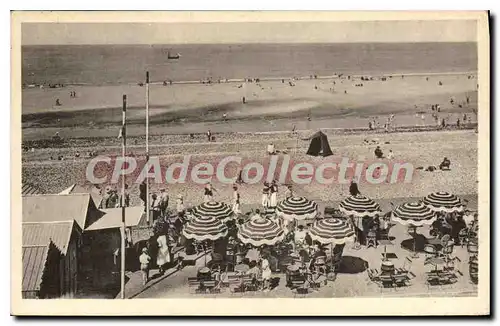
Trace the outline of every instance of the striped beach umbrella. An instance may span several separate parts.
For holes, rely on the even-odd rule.
[[[193,218],[187,222],[184,226],[182,231],[184,236],[188,239],[193,239],[199,241],[212,240],[216,240],[223,237],[227,235],[227,227],[221,220],[216,217],[212,216],[193,216]]]
[[[432,210],[436,212],[443,212],[447,213],[456,212],[461,212],[464,210],[464,206],[461,201],[459,197],[450,193],[446,192],[436,192],[424,197],[423,202],[426,205]]]
[[[277,216],[289,220],[294,220],[292,219],[300,220],[311,219],[316,217],[318,213],[318,207],[317,203],[304,197],[289,197],[279,203],[276,208]]]
[[[398,222],[403,225],[412,226],[422,226],[425,224],[431,224],[436,216],[436,213],[421,201],[416,202],[406,203],[395,208],[392,213],[392,217],[394,221]]]
[[[194,207],[190,214],[194,217],[213,217],[222,221],[225,222],[230,219],[234,216],[232,209],[225,203],[221,202],[209,201],[211,202],[202,203],[201,205]]]
[[[354,242],[355,238],[355,233],[353,228],[350,223],[344,220],[337,218],[329,218],[316,221],[309,230],[309,233],[313,241],[317,241],[323,244],[344,244],[347,242]]]
[[[274,245],[279,242],[283,241],[285,234],[283,229],[278,226],[278,224],[269,219],[265,218],[260,218],[248,221],[241,226],[238,233],[238,238],[245,244],[250,244],[257,247],[264,245]]]
[[[366,217],[364,216],[373,217],[381,213],[381,208],[376,202],[369,198],[361,195],[351,196],[342,201],[339,205],[339,210],[344,214],[348,216],[359,217]]]

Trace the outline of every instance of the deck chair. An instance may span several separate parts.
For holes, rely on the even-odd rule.
[[[406,274],[398,274],[392,275],[393,284],[394,284],[396,288],[399,287],[403,287],[408,285],[409,279],[407,272]]]
[[[315,272],[319,275],[326,275],[326,257],[322,256],[320,256],[316,258],[314,262],[314,268]]]
[[[410,274],[412,277],[416,277],[416,275],[410,270],[413,262],[413,260],[406,256],[402,267],[400,268],[396,268],[396,272],[399,274],[407,275],[408,279]]]
[[[370,280],[371,281],[377,283],[381,280],[379,280],[380,272],[376,269],[367,269],[368,276]]]
[[[451,237],[449,234],[445,234],[441,239],[441,246],[444,248],[448,246],[448,242],[450,241]]]
[[[392,275],[385,275],[383,274],[379,276],[379,286],[381,290],[388,288],[394,288],[394,283]]]
[[[188,284],[190,291],[194,289],[194,293],[201,293],[201,281],[196,277],[189,277],[188,280]]]
[[[441,286],[440,279],[437,273],[428,273],[426,279],[426,284],[428,288],[435,286]]]
[[[426,246],[425,244],[423,251],[424,249],[425,257],[425,262],[426,262],[431,258],[436,257],[438,254],[438,252],[434,245],[428,244]]]
[[[469,231],[468,228],[464,228],[460,230],[458,234],[460,245],[462,248],[467,244],[468,240],[468,235]]]

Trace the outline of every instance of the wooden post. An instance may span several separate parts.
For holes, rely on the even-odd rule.
[[[122,216],[121,239],[121,278],[120,282],[121,286],[121,299],[125,299],[125,247],[126,242],[125,239],[126,235],[125,214],[125,175],[122,175],[122,186],[121,210]],[[122,130],[121,134],[122,138],[122,164],[126,163],[125,162],[126,148],[126,111],[127,99],[126,95],[123,95],[122,125]]]
[[[147,71],[146,74],[146,102],[145,106],[146,122],[146,165],[147,167],[149,163],[149,71]],[[147,222],[149,225],[150,221],[150,205],[149,196],[150,198],[149,191],[149,178],[146,178],[146,200],[145,204],[146,206]],[[146,172],[146,173],[149,172],[149,167]]]

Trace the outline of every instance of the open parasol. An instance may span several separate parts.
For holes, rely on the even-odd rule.
[[[211,202],[202,203],[201,205],[197,206],[192,209],[191,214],[194,217],[213,217],[222,221],[225,222],[231,219],[234,215],[233,210],[226,204],[222,202],[209,201]]]
[[[446,192],[436,192],[430,194],[423,199],[423,203],[429,207],[432,210],[436,212],[443,212],[448,213],[457,212],[461,212],[464,210],[464,206],[461,201],[459,197],[450,193]]]
[[[355,239],[355,233],[352,226],[347,222],[341,219],[337,218],[329,218],[316,221],[309,230],[309,233],[313,241],[317,241],[323,244],[344,244],[347,242],[353,242]]]
[[[238,237],[243,244],[250,244],[256,247],[259,247],[263,245],[274,245],[284,239],[285,234],[283,229],[279,227],[277,223],[269,219],[261,217],[257,219],[251,220],[245,223],[239,228]]]
[[[412,202],[403,204],[395,208],[392,213],[392,219],[397,222],[401,224],[409,226],[415,229],[414,231],[416,235],[416,229],[416,228],[425,225],[431,224],[434,220],[437,214],[433,211],[421,201],[416,202]],[[415,235],[413,243],[413,257],[417,257],[416,248],[416,237]]]
[[[318,213],[318,207],[317,203],[304,197],[290,197],[278,203],[276,210],[278,216],[288,220],[300,220],[311,219],[316,217]]]
[[[430,208],[422,202],[418,200],[418,202],[405,203],[395,208],[392,213],[392,219],[397,222],[403,225],[418,226],[428,225],[432,223],[436,217],[436,213]]]
[[[339,205],[339,210],[344,214],[348,216],[359,217],[373,217],[381,213],[381,208],[376,202],[369,198],[361,195],[351,196],[342,201]]]

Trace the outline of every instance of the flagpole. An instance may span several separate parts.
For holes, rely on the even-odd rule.
[[[122,222],[121,243],[121,278],[120,282],[121,286],[121,299],[125,299],[125,238],[126,234],[125,215],[125,175],[122,175],[121,203]],[[127,99],[126,95],[123,95],[122,125],[122,130],[121,134],[122,136],[122,159],[123,165],[125,163],[126,141],[126,111]]]
[[[149,71],[147,71],[146,74],[146,102],[145,106],[146,110],[146,166],[148,166],[149,160]],[[148,225],[150,223],[150,219],[149,192],[149,178],[147,178],[146,181],[146,203],[147,221]],[[148,173],[149,171],[149,166],[147,171]]]

